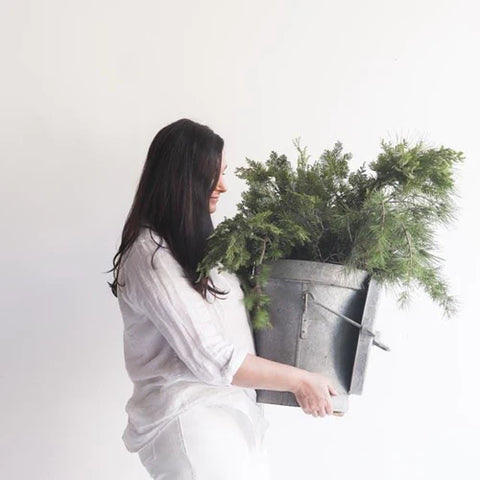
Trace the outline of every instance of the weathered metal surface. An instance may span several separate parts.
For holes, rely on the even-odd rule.
[[[270,279],[265,290],[271,298],[269,312],[273,329],[254,330],[256,352],[259,356],[315,372],[319,372],[328,376],[339,395],[332,398],[334,410],[344,412],[348,409],[348,394],[361,393],[364,381],[369,349],[374,337],[372,331],[375,308],[378,296],[378,285],[370,281],[368,273],[358,270],[348,274],[343,266],[302,260],[280,260],[271,264]],[[294,395],[289,392],[280,392],[258,389],[256,401],[283,405],[298,406]]]

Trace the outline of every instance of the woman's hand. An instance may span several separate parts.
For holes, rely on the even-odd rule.
[[[323,417],[327,414],[342,416],[342,412],[332,412],[331,395],[337,395],[329,380],[321,374],[278,362],[273,361],[248,353],[242,364],[232,378],[232,385],[243,387],[294,393],[297,401],[305,413]]]
[[[312,414],[314,417],[334,414],[331,402],[331,395],[337,395],[337,393],[331,385],[329,380],[321,374],[315,372],[303,371],[296,386],[292,392],[300,406],[306,414]]]

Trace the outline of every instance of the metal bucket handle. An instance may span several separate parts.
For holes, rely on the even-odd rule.
[[[372,344],[380,348],[385,351],[390,351],[389,347],[377,339],[378,333],[379,332],[375,333],[361,324],[338,312],[319,302],[309,290],[304,293],[304,309],[302,321],[302,330],[301,334],[302,338],[306,336],[306,326],[307,322],[306,319],[306,315],[308,300],[308,294],[312,297],[314,303],[320,306],[330,312],[336,315],[366,334],[372,337]]]

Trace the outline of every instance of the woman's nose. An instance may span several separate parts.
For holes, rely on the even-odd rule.
[[[222,174],[221,173],[219,180],[217,184],[216,190],[220,191],[221,192],[225,192],[227,189],[224,179]]]

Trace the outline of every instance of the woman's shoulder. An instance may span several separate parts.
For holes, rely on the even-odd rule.
[[[145,253],[152,253],[157,250],[159,255],[162,252],[167,255],[171,256],[171,251],[167,242],[164,238],[152,229],[147,227],[142,227],[139,231],[137,237],[133,243],[132,247],[140,250]]]
[[[171,280],[179,278],[183,278],[184,274],[180,265],[174,257],[165,239],[152,230],[147,228],[142,227],[134,241],[133,241],[122,262],[123,275],[127,278],[139,278],[143,280],[146,278],[161,277],[167,276]]]
[[[146,244],[159,244],[163,246],[168,247],[167,243],[164,238],[151,228],[146,226],[140,228],[136,241]]]
[[[149,262],[153,258],[154,263],[164,260],[169,260],[172,255],[167,243],[165,239],[159,235],[153,230],[147,227],[142,227],[134,241],[131,244],[122,262],[128,270],[128,264],[136,264]]]

